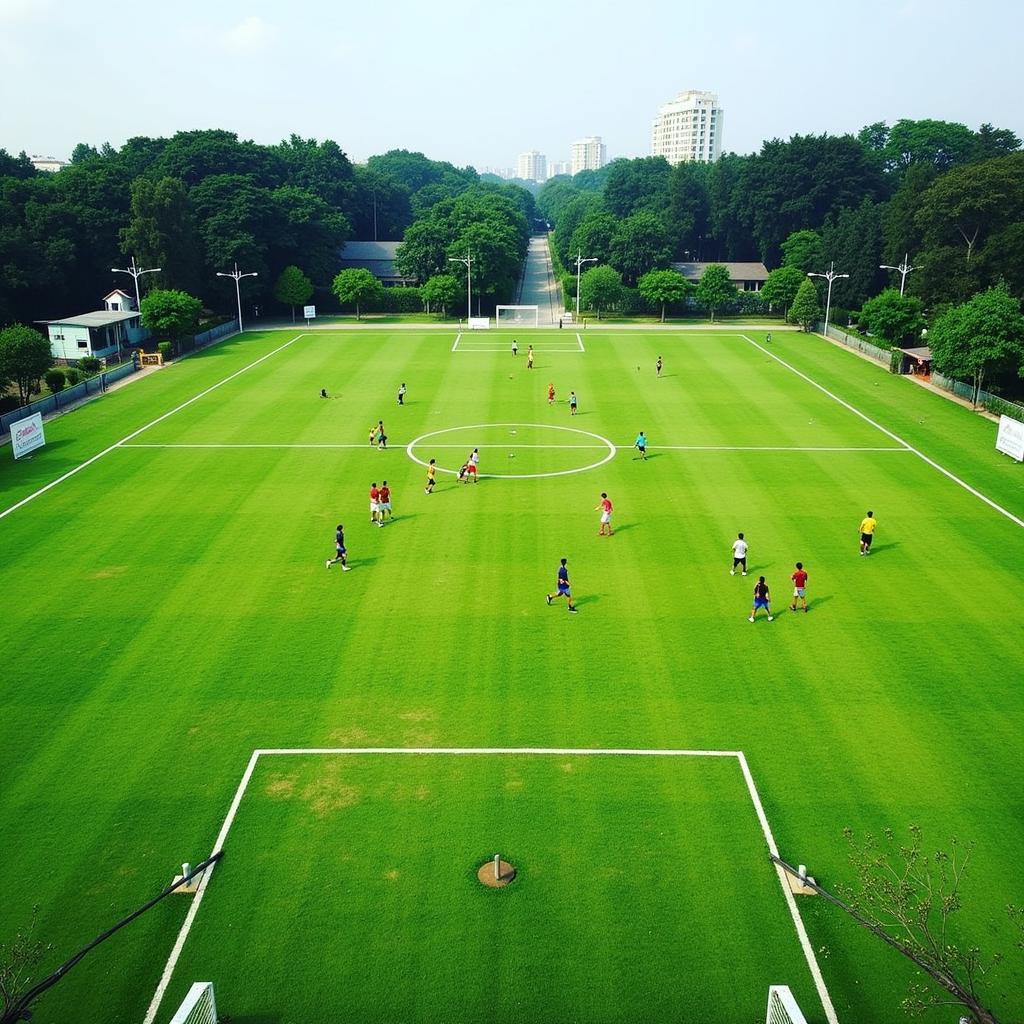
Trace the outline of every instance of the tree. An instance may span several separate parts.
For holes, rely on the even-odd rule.
[[[848,892],[849,907],[834,899],[863,925],[923,970],[942,990],[917,983],[912,984],[908,998],[901,1004],[908,1013],[919,1015],[934,1007],[956,1005],[967,1008],[976,1024],[998,1024],[993,1012],[984,1006],[978,985],[1003,958],[998,954],[985,956],[978,947],[958,941],[955,932],[956,915],[962,908],[961,887],[973,851],[952,839],[950,852],[940,851],[930,854],[923,851],[921,828],[910,827],[911,845],[898,844],[891,830],[886,830],[884,848],[869,834],[858,848],[851,830],[845,831],[859,885]]]
[[[630,159],[616,159],[609,165],[604,188],[604,202],[610,212],[621,218],[626,218],[642,210],[650,210],[660,215],[667,209],[669,197],[669,182],[671,167],[663,155]]]
[[[32,974],[52,947],[34,938],[34,932],[38,918],[38,907],[33,907],[31,919],[27,925],[18,928],[12,939],[0,942],[0,1019],[7,1019],[9,1015],[17,1012],[16,1004],[31,988]],[[18,1013],[16,1018],[23,1019],[22,1015]]]
[[[883,152],[887,167],[896,170],[903,170],[915,163],[929,163],[942,172],[971,158],[976,146],[975,134],[963,124],[928,119],[918,120],[900,119],[889,131]]]
[[[864,304],[860,314],[860,325],[872,334],[882,338],[892,346],[896,346],[905,339],[918,337],[925,324],[922,301],[916,297],[907,295],[901,296],[898,289],[888,288]]]
[[[141,317],[143,325],[153,332],[175,340],[193,333],[197,330],[202,310],[201,300],[185,292],[172,289],[158,289],[153,291],[141,301]]]
[[[653,303],[661,303],[661,322],[665,322],[665,309],[667,303],[681,303],[689,294],[693,287],[682,274],[670,269],[649,271],[638,280],[638,290],[644,299]]]
[[[587,215],[573,233],[568,248],[569,260],[567,266],[575,266],[575,258],[580,253],[584,259],[596,259],[600,265],[609,262],[612,249],[612,242],[619,225],[619,219],[601,209]]]
[[[696,293],[696,302],[710,312],[711,322],[714,322],[715,311],[725,303],[736,297],[737,290],[731,279],[728,268],[720,264],[712,264],[706,268],[697,286]]]
[[[623,274],[624,278],[633,286],[646,271],[666,267],[671,257],[671,246],[663,223],[659,217],[644,209],[620,221],[612,239],[609,263]]]
[[[364,268],[344,269],[336,275],[332,284],[332,290],[342,305],[355,304],[357,321],[360,319],[360,308],[361,304],[378,296],[383,289],[376,277],[368,270]]]
[[[971,379],[974,390],[974,404],[977,405],[979,393],[987,377],[1002,365],[1014,364],[1018,371],[1024,370],[1024,318],[1021,314],[1019,301],[1011,295],[1003,284],[975,295],[967,302],[949,309],[938,318],[929,332],[928,339],[936,368],[947,376]]]
[[[20,404],[26,404],[42,377],[53,363],[49,341],[39,332],[25,324],[15,324],[0,332],[0,378],[12,381],[18,388]]]
[[[822,242],[820,234],[816,231],[808,229],[803,229],[790,234],[781,246],[783,257],[783,265],[787,267],[794,267],[803,274],[821,269],[823,261]]]
[[[618,302],[622,293],[622,282],[621,275],[611,267],[602,265],[594,267],[582,274],[580,281],[580,300],[585,308],[594,310],[601,320],[601,312]]]
[[[462,294],[462,285],[454,276],[447,274],[431,276],[421,287],[421,296],[427,304],[427,309],[429,313],[431,304],[440,308],[442,314],[446,314],[449,307],[454,307]]]
[[[817,320],[821,315],[821,309],[816,288],[810,279],[805,278],[799,286],[789,311],[788,318],[790,322],[799,323],[804,331],[809,331],[811,323]]]
[[[304,305],[313,294],[314,290],[313,284],[300,268],[292,264],[283,269],[274,286],[274,297],[280,302],[291,307],[293,324],[295,320],[295,305]]]
[[[795,266],[784,265],[770,272],[760,292],[761,297],[765,302],[782,307],[784,318],[788,317],[789,309],[802,283],[806,280],[805,273]]]

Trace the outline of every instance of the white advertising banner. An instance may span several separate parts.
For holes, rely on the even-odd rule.
[[[44,445],[45,443],[42,415],[38,413],[15,422],[11,426],[11,436],[13,453],[15,460]]]
[[[316,305],[305,305],[303,315],[306,320],[316,318]]]
[[[996,449],[1019,461],[1024,461],[1024,423],[1002,414],[1000,417],[996,443]]]

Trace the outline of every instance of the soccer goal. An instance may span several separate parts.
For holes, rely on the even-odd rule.
[[[790,990],[787,986],[770,986],[769,990],[766,1019],[766,1024],[807,1024],[806,1020]]]
[[[497,305],[496,310],[496,326],[539,326],[539,305]]]
[[[213,984],[209,982],[195,982],[191,987],[183,1002],[171,1020],[169,1024],[217,1024],[217,1014],[214,996]]]

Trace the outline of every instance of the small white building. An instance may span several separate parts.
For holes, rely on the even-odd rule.
[[[135,298],[121,289],[115,289],[103,298],[104,308],[108,311],[136,311],[137,308]]]
[[[93,356],[103,358],[113,355],[126,346],[139,343],[147,333],[142,328],[140,314],[133,310],[114,310],[106,309],[51,321],[40,321],[47,326],[52,354],[55,360],[74,365],[80,358]]]

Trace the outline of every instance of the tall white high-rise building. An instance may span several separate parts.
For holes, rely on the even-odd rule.
[[[538,151],[534,150],[519,155],[517,161],[517,178],[528,181],[543,182],[547,179],[547,157]]]
[[[600,136],[584,138],[573,142],[571,146],[571,173],[574,175],[584,170],[595,170],[607,164],[607,148]]]
[[[718,105],[717,94],[693,90],[681,93],[669,102],[661,106],[653,123],[651,155],[663,156],[672,164],[689,161],[698,162],[713,162],[720,156],[724,113]]]

